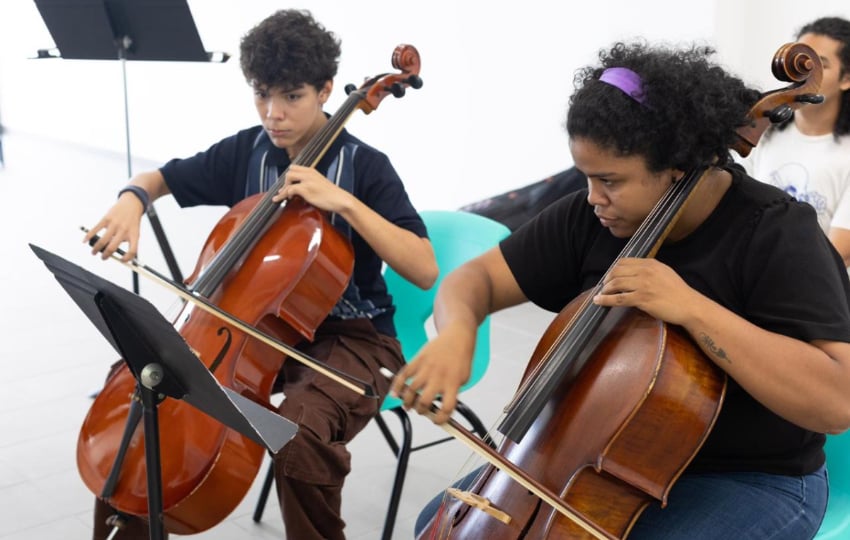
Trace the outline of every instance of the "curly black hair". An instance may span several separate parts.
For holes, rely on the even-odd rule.
[[[805,34],[812,34],[829,37],[843,44],[838,52],[841,68],[839,77],[843,77],[846,73],[850,72],[850,21],[839,17],[823,17],[805,25],[797,32],[797,40]],[[833,134],[836,139],[841,136],[850,133],[850,89],[842,91],[841,102],[837,119],[833,129]],[[782,131],[792,121],[790,119],[776,127]]]
[[[289,88],[309,84],[318,89],[336,76],[339,57],[341,53],[340,42],[333,33],[328,31],[314,19],[309,11],[289,9],[275,12],[249,31],[242,39],[240,45],[240,63],[245,78],[252,86],[283,87]]]
[[[761,94],[707,59],[715,52],[712,48],[694,46],[681,50],[660,46],[650,46],[642,41],[631,43],[617,43],[609,50],[599,51],[600,65],[583,67],[575,75],[576,91],[571,95],[565,128],[571,138],[586,138],[621,155],[640,155],[645,158],[649,169],[655,172],[670,168],[688,171],[694,167],[715,163],[720,166],[730,161],[729,148],[736,139],[736,129],[746,123],[746,116]],[[604,70],[611,67],[625,67],[637,73],[642,81],[644,100],[641,104],[618,88],[599,80]]]

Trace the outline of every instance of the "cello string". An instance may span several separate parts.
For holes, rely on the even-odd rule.
[[[277,181],[264,194],[254,208],[245,218],[229,239],[219,250],[193,285],[193,289],[208,298],[231,269],[243,255],[262,235],[285,205],[286,201],[279,204],[271,200],[283,186],[289,167],[278,176]],[[355,110],[362,99],[360,94],[352,93],[336,113],[332,115],[295,158],[293,164],[314,167],[324,154]]]
[[[432,521],[434,525],[430,527],[429,540],[434,540],[448,537],[453,527],[452,522],[454,517],[449,514],[447,510],[452,503],[457,500],[450,494],[449,489],[454,486],[467,475],[466,471],[472,470],[476,465],[473,461],[478,457],[476,452],[469,453],[463,462],[460,464],[449,483],[449,487],[442,491],[442,498],[435,515]],[[391,381],[393,380],[396,374],[384,367],[380,367],[379,371],[384,377]],[[494,440],[490,434],[495,432],[495,426],[498,421],[498,419],[487,428],[487,433],[496,447],[498,447],[501,441]],[[478,480],[485,471],[483,467],[472,484],[476,484]]]
[[[652,209],[647,217],[640,225],[616,258],[615,262],[632,254],[640,250],[645,244],[644,238],[652,234],[657,228],[656,222],[663,215],[671,201],[675,199],[676,186],[681,183],[675,183],[667,190],[659,201]],[[592,289],[593,294],[586,297],[577,313],[566,327],[561,331],[561,339],[569,331],[571,327],[581,323],[578,319],[580,314],[584,313],[592,301],[592,296],[600,291],[608,274],[607,270],[603,276]]]
[[[456,422],[450,419],[447,423],[439,425],[450,434],[468,446],[495,467],[507,475],[551,507],[595,538],[602,540],[608,540],[607,533],[599,529],[596,524],[584,517],[565,503],[559,496],[537,482],[512,463],[479,441]],[[435,412],[438,408],[432,404],[431,410],[424,414],[433,421]]]
[[[577,310],[562,328],[521,385],[519,389],[505,408],[509,413],[506,423],[500,427],[515,438],[521,437],[530,421],[527,410],[533,414],[541,402],[541,397],[548,396],[567,374],[567,370],[571,368],[585,348],[608,312],[610,308],[593,304],[592,299],[601,289],[609,272],[616,262],[625,257],[648,257],[653,255],[676,222],[687,199],[705,175],[705,168],[698,167],[684,175],[680,181],[671,184],[643,221],[596,285],[587,292]]]
[[[437,425],[458,440],[466,445],[473,451],[494,467],[505,474],[569,520],[598,540],[610,540],[610,535],[599,527],[593,522],[571,507],[556,494],[538,482],[518,467],[506,459],[450,417],[447,422]],[[436,404],[432,403],[427,411],[421,414],[433,421],[439,408]],[[391,379],[395,376],[389,369],[381,367],[379,371],[386,377]],[[410,389],[405,385],[404,390]]]
[[[611,267],[585,297],[571,319],[565,324],[531,372],[505,409],[512,409],[528,392],[535,392],[540,385],[550,381],[544,372],[556,371],[561,362],[568,360],[569,354],[560,354],[580,337],[594,331],[596,321],[607,312],[608,308],[592,304],[592,299],[602,288]],[[661,234],[666,227],[671,227],[674,216],[669,215],[671,210],[681,206],[681,199],[693,191],[702,176],[701,168],[688,173],[679,181],[672,184],[665,192],[629,240],[611,265],[626,257],[645,256],[660,239]]]

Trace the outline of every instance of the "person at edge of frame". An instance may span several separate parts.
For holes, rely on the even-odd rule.
[[[820,225],[843,258],[845,266],[850,265],[850,21],[839,17],[823,17],[804,25],[797,34],[797,41],[810,46],[820,58],[823,68],[822,82],[818,93],[824,97],[824,102],[815,106],[806,106],[794,111],[793,117],[768,129],[757,146],[747,157],[738,159],[751,176],[775,186],[801,201],[809,203],[816,210]]]

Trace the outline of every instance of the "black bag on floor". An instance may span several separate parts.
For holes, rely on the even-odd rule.
[[[586,187],[586,177],[573,166],[541,181],[461,207],[460,210],[482,215],[503,223],[512,231],[533,217],[554,201],[574,191]]]

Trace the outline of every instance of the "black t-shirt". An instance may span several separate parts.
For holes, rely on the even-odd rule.
[[[255,178],[249,178],[249,162],[260,141],[268,142],[260,125],[241,131],[214,144],[208,149],[189,158],[171,160],[160,169],[171,192],[180,206],[213,205],[233,206],[243,199],[263,189]],[[350,176],[348,189],[356,197],[387,220],[422,237],[427,237],[425,225],[412,205],[401,181],[387,156],[342,130],[315,168],[324,175],[337,177]],[[383,262],[366,241],[337,216],[332,216],[332,222],[352,241],[355,262],[352,280],[343,300],[334,308],[331,318],[349,318],[365,316],[371,319],[378,331],[387,335],[396,336],[392,316],[395,310],[381,273]],[[269,145],[265,164],[276,165],[281,174],[291,163],[286,151]]]
[[[744,175],[738,168],[732,168],[733,183],[711,215],[685,239],[661,246],[656,258],[674,269],[688,285],[759,327],[803,341],[826,340],[850,342],[850,288],[843,262],[819,227],[815,212],[809,205],[795,201],[781,191]],[[597,284],[628,240],[615,238],[600,224],[586,200],[587,190],[581,190],[555,203],[500,244],[501,250],[521,289],[532,302],[550,311],[559,311],[577,295]],[[730,378],[727,393],[720,415],[706,442],[690,466],[690,471],[758,471],[793,475],[810,473],[824,463],[824,435],[802,429],[767,410]]]

